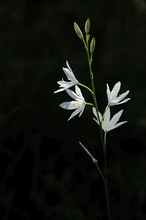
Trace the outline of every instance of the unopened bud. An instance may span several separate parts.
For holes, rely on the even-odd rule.
[[[94,37],[93,37],[90,44],[90,52],[92,55],[95,49],[96,43],[96,41]]]
[[[84,37],[81,30],[76,22],[74,22],[74,29],[77,35],[80,39],[84,39]]]
[[[85,33],[88,34],[90,30],[90,19],[88,18],[85,23]]]

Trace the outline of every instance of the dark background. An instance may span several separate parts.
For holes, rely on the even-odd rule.
[[[66,60],[68,60],[78,80],[89,86],[89,76],[86,57],[82,43],[73,31],[73,22],[76,21],[83,30],[86,18],[91,18],[91,35],[95,37],[97,41],[93,67],[95,75],[97,97],[101,112],[107,103],[106,92],[106,85],[107,81],[112,87],[118,80],[122,82],[121,93],[129,89],[131,101],[119,107],[115,107],[116,111],[124,107],[124,112],[121,120],[127,120],[128,123],[108,134],[108,158],[109,186],[111,206],[112,220],[146,220],[146,214],[146,85],[146,0],[62,0],[58,1],[36,0],[17,0],[13,1],[7,0],[0,0],[0,6],[0,165],[1,169],[0,182],[0,211],[1,219],[32,219],[37,217],[41,219],[62,220],[89,220],[106,219],[105,197],[103,183],[92,162],[77,142],[81,140],[98,160],[102,170],[103,166],[103,159],[100,140],[96,125],[92,120],[92,113],[90,108],[86,108],[81,118],[75,117],[69,123],[67,120],[71,113],[60,108],[59,104],[68,99],[67,93],[52,94],[58,87],[56,82],[65,76],[62,70]],[[90,99],[89,93],[82,89],[85,98]]]

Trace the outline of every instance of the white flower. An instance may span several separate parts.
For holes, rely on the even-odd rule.
[[[65,90],[77,84],[78,82],[72,70],[69,65],[68,61],[66,61],[67,68],[64,68],[63,66],[63,70],[65,74],[69,81],[64,81],[62,78],[62,80],[57,82],[59,85],[60,89],[57,90],[53,93],[57,93]]]
[[[79,114],[79,118],[81,116],[84,110],[86,103],[84,98],[79,87],[76,84],[75,88],[75,92],[71,91],[73,90],[67,89],[66,91],[70,97],[72,97],[75,101],[64,102],[60,104],[60,108],[61,107],[64,109],[71,110],[75,109],[75,111],[73,112],[68,120],[69,120],[75,116],[75,115]]]
[[[102,124],[102,129],[106,132],[110,131],[118,127],[127,122],[127,121],[117,123],[119,120],[122,114],[123,110],[120,111],[113,116],[111,120],[110,119],[110,108],[108,108],[105,112],[103,116],[102,116],[100,112],[98,112],[100,120],[101,126]],[[93,106],[92,110],[93,108],[93,114],[94,114],[96,118],[92,118],[99,124],[99,121],[97,115],[96,109]]]
[[[107,91],[108,105],[111,106],[122,104],[130,100],[130,98],[123,99],[129,94],[129,90],[124,93],[123,93],[119,96],[117,97],[118,94],[121,86],[121,82],[119,82],[115,84],[111,92],[110,91],[108,83],[107,86]]]

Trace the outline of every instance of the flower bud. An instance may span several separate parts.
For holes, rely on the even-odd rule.
[[[90,19],[88,18],[85,23],[85,33],[88,34],[90,30]]]
[[[74,29],[77,35],[80,39],[84,39],[84,37],[81,30],[76,22],[74,22]]]
[[[90,44],[90,52],[92,55],[95,49],[96,43],[96,41],[94,37],[93,37]]]

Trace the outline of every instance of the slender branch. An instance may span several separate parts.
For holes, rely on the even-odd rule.
[[[86,88],[93,96],[93,91],[87,86],[83,84],[78,82],[78,85],[83,87]]]
[[[104,177],[102,172],[98,165],[98,161],[95,162],[97,163],[94,162],[95,165],[102,178],[102,179],[105,184],[105,177]]]
[[[98,165],[98,162],[92,155],[84,145],[79,141],[79,143],[81,146],[89,156],[92,160],[96,167],[101,176],[104,183],[105,183],[105,179],[101,170]]]
[[[94,104],[92,103],[86,102],[86,105],[94,106]]]

